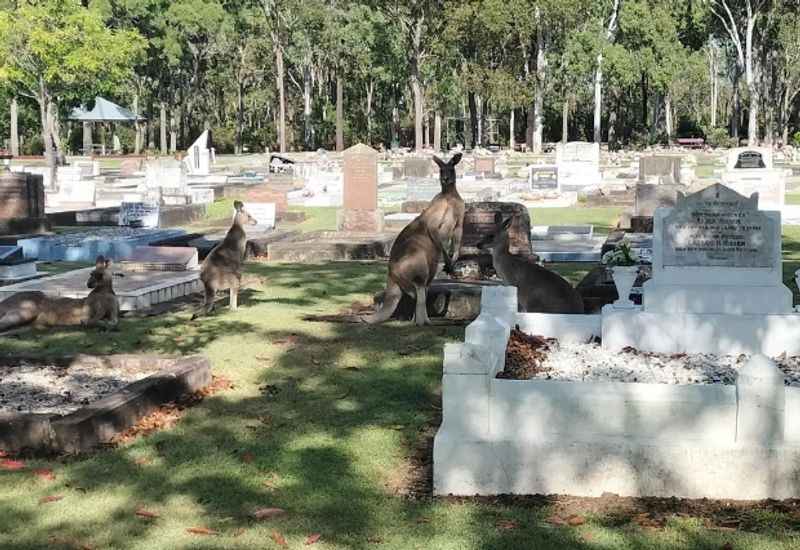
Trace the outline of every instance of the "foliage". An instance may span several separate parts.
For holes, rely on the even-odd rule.
[[[632,248],[630,242],[626,239],[624,239],[614,247],[614,249],[607,251],[602,258],[602,263],[609,266],[617,266],[621,267],[638,265],[640,263],[640,259],[637,253]]]
[[[736,147],[736,140],[730,137],[727,128],[723,128],[717,127],[718,128],[713,128],[706,132],[706,143],[713,147]]]
[[[794,147],[796,147],[800,148],[800,131],[796,132],[795,132],[792,138],[792,143]]]

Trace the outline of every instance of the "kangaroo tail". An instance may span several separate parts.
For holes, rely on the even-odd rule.
[[[399,285],[390,277],[388,279],[383,302],[380,307],[375,313],[361,317],[362,321],[369,324],[378,324],[386,321],[391,317],[398,305],[402,297],[403,292]]]

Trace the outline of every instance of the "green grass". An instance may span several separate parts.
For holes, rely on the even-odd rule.
[[[600,234],[607,234],[616,224],[618,218],[625,208],[620,207],[599,207],[587,208],[566,207],[562,208],[529,208],[532,225],[565,225],[588,224],[594,225],[594,232]]]
[[[786,193],[785,196],[785,202],[786,204],[795,205],[800,204],[800,193]]]
[[[718,549],[730,541],[737,550],[797,549],[797,521],[789,513],[753,512],[746,532],[726,532],[705,528],[699,519],[675,517],[663,529],[647,530],[612,516],[588,515],[586,524],[578,527],[554,527],[545,521],[552,511],[546,503],[535,505],[508,501],[407,498],[401,495],[413,473],[412,460],[436,421],[440,405],[442,344],[463,339],[463,327],[417,327],[397,321],[380,326],[304,322],[303,314],[335,312],[357,300],[368,300],[383,284],[386,269],[381,264],[337,263],[324,265],[250,264],[247,269],[251,284],[235,314],[223,308],[216,316],[191,323],[186,313],[122,321],[121,333],[52,329],[0,340],[0,352],[46,356],[70,353],[115,353],[206,354],[216,374],[229,378],[235,386],[187,410],[176,426],[90,456],[27,460],[28,468],[52,468],[57,478],[50,482],[26,472],[0,471],[0,548],[13,550],[35,548],[230,549],[279,548],[272,538],[274,530],[286,537],[290,548],[302,548],[309,533],[320,533],[319,549],[513,549],[526,548],[596,550],[621,549]],[[248,516],[257,507],[280,507],[288,511],[284,518],[258,522]],[[217,536],[189,535],[187,527],[214,528]],[[154,521],[135,516],[138,507],[160,514]],[[64,496],[58,503],[38,504],[47,495]],[[497,528],[503,519],[517,522],[514,529]],[[558,266],[579,277],[576,266]]]

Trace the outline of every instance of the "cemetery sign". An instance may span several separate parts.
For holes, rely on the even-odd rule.
[[[774,220],[758,209],[758,193],[747,198],[719,183],[694,194],[685,197],[679,193],[677,205],[664,219],[662,228],[663,248],[663,266],[668,267],[708,266],[738,268],[772,268],[776,260],[774,244],[769,237],[775,234]]]

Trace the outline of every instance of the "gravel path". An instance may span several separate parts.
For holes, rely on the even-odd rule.
[[[710,354],[654,354],[628,350],[616,353],[605,350],[597,344],[559,344],[549,340],[549,349],[532,378],[572,381],[612,381],[675,384],[735,384],[737,370],[745,365],[749,357],[745,355],[731,356],[718,356]],[[800,356],[774,358],[779,368],[784,372],[786,385],[800,387]]]
[[[41,413],[63,415],[72,413],[86,405],[99,400],[115,392],[131,383],[144,378],[159,371],[158,365],[141,368],[111,368],[95,364],[83,366],[77,365],[66,368],[54,366],[22,364],[18,366],[0,366],[0,413]]]

